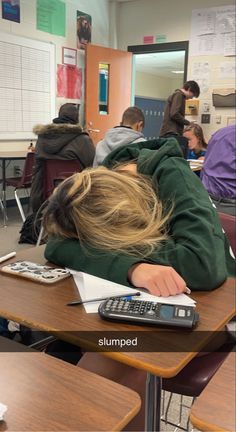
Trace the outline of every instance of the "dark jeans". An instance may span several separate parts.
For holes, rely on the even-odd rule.
[[[217,198],[209,194],[211,198],[212,201],[216,207],[217,211],[223,213],[230,214],[228,215],[236,216],[236,199],[231,199],[233,200],[227,199],[223,199]]]

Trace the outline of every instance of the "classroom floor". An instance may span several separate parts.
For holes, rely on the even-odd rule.
[[[19,213],[17,207],[10,207],[8,210],[8,219],[6,228],[3,224],[2,214],[0,212],[0,256],[2,256],[13,251],[20,251],[18,250],[34,247],[34,245],[24,244],[18,244],[19,232],[22,226],[22,221]],[[180,395],[174,395],[171,403],[169,412],[168,416],[168,420],[177,424],[178,424],[179,420],[179,407]],[[182,429],[177,429],[173,426],[171,426],[162,421],[161,432],[175,432]],[[189,410],[186,408],[184,408],[181,426],[185,427],[187,422],[188,414]],[[184,397],[184,405],[190,406],[193,398]],[[169,396],[169,392],[165,392],[165,405]],[[197,430],[192,428],[191,424],[189,430],[193,432],[197,432]]]

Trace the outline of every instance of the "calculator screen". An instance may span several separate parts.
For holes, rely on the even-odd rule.
[[[166,305],[162,305],[160,309],[159,316],[160,314],[160,318],[166,319],[170,319],[173,318],[174,312],[174,306]]]

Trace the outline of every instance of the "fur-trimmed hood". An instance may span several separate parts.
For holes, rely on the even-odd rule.
[[[47,125],[37,124],[33,129],[33,133],[39,136],[40,135],[58,134],[65,133],[79,134],[82,133],[82,129],[80,125],[78,124],[76,125],[67,123],[55,124],[57,123],[52,123]]]
[[[65,123],[57,124],[51,123],[53,124],[41,125],[36,125],[32,131],[39,136],[36,145],[36,154],[38,157],[47,158],[47,155],[55,155],[61,152],[63,148],[73,142],[77,142],[79,136],[83,135],[88,136],[87,132],[83,132],[80,125],[76,125]]]

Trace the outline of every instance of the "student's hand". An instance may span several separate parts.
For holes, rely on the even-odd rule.
[[[186,283],[182,278],[172,267],[159,265],[155,264],[141,263],[133,266],[129,269],[128,276],[129,281],[136,287],[141,288],[145,288],[151,293],[149,294],[166,297],[182,293],[186,291]]]

